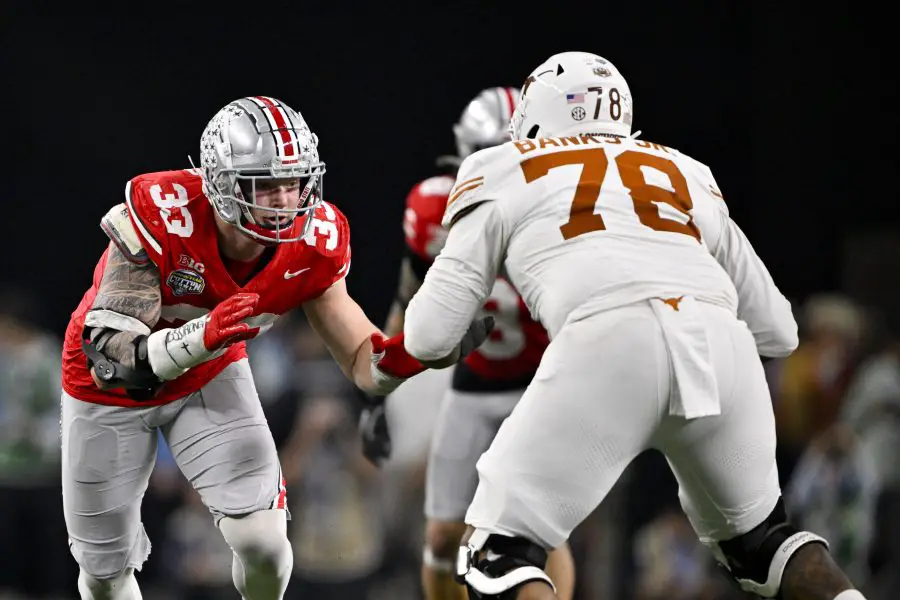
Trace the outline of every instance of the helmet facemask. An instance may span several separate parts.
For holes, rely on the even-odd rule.
[[[535,137],[536,132],[521,132],[526,116],[526,112],[528,101],[523,92],[515,108],[509,123],[508,132],[511,140],[517,141],[526,138],[531,138]]]
[[[210,122],[201,139],[201,171],[204,192],[214,207],[219,217],[249,237],[264,244],[270,244],[299,241],[309,233],[315,208],[321,203],[325,165],[319,158],[317,149],[318,139],[310,130],[300,114],[274,98],[257,96],[240,99],[224,107]]]
[[[249,237],[264,243],[279,243],[296,241],[306,236],[310,229],[315,210],[322,202],[325,167],[322,163],[317,168],[306,171],[295,169],[281,169],[262,172],[257,170],[227,169],[216,173],[214,183],[219,193],[216,205],[223,207],[216,212],[227,222]],[[259,196],[265,196],[269,190],[287,195],[287,206],[265,206],[258,201]],[[273,191],[285,186],[286,191]]]

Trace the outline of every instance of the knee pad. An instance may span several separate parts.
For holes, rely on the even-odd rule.
[[[287,536],[287,524],[285,510],[272,509],[259,511],[242,517],[225,517],[220,520],[219,527],[226,541],[238,557],[244,562],[254,563],[263,562],[277,562],[285,552],[290,552],[290,546]]]
[[[547,554],[545,549],[524,538],[495,535],[476,528],[466,545],[461,546],[458,551],[456,567],[456,580],[467,587],[471,600],[514,600],[517,589],[529,582],[542,581],[556,591],[553,582],[543,570],[546,564]]]
[[[133,574],[133,569],[127,569],[115,577],[99,579],[80,569],[77,585],[81,600],[143,600],[136,580]]]
[[[232,564],[232,578],[236,588],[243,598],[248,600],[273,599],[281,599],[290,578],[293,561],[293,556],[290,543],[287,537],[287,516],[285,510],[272,509],[259,511],[242,517],[226,517],[220,520],[219,528],[235,555]]]
[[[810,532],[801,531],[788,523],[783,501],[780,497],[775,507],[765,520],[753,529],[730,540],[718,542],[711,546],[717,561],[738,584],[742,590],[755,594],[764,598],[778,598],[783,572],[790,558],[802,547],[811,543],[821,543],[828,549],[828,542],[823,538]]]

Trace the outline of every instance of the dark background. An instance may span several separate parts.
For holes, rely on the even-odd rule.
[[[371,3],[334,0],[321,2],[208,4],[123,3],[116,12],[87,3],[0,0],[0,293],[29,301],[33,318],[59,336],[90,281],[92,270],[107,241],[97,225],[103,213],[123,199],[125,182],[139,173],[188,167],[188,154],[197,159],[200,134],[211,117],[230,100],[247,95],[273,95],[301,112],[320,139],[320,152],[328,167],[325,195],[348,215],[355,257],[347,285],[377,325],[384,322],[394,291],[403,243],[401,223],[405,195],[416,182],[435,173],[434,158],[454,150],[452,126],[467,102],[486,86],[521,84],[530,71],[553,53],[569,50],[592,51],[612,61],[628,79],[635,102],[635,128],[644,138],[677,148],[711,166],[735,219],[750,238],[781,290],[800,306],[815,292],[837,290],[867,305],[896,313],[900,303],[900,213],[897,209],[897,82],[895,21],[860,2],[816,3],[807,8],[760,2],[520,1]],[[12,525],[0,527],[1,556],[27,582],[53,581],[47,565],[75,569],[65,543],[55,466],[45,485],[23,493],[0,487],[1,514],[22,533],[6,536]],[[636,474],[606,517],[620,533],[589,529],[582,539],[620,544],[611,563],[628,563],[633,533],[666,503],[675,501],[674,484],[660,455],[637,461]],[[803,332],[800,358],[813,366],[793,378],[769,373],[779,427],[784,405],[807,417],[833,409],[841,392],[819,386],[819,354],[821,341]],[[158,495],[144,504],[144,516],[156,544],[172,506],[171,497]],[[411,580],[417,589],[419,511],[409,510],[414,554],[385,556],[412,565]],[[151,558],[141,583],[173,580],[165,550]],[[793,439],[779,433],[779,448],[798,454],[816,431],[812,428]],[[10,390],[19,391],[0,360],[0,412]],[[599,560],[590,557],[578,579],[605,579]],[[800,401],[778,391],[781,378],[804,388]],[[898,573],[899,549],[883,572]],[[74,574],[59,579],[74,593]],[[298,399],[286,394],[284,402],[297,411]],[[398,506],[418,506],[422,500],[405,498]],[[886,539],[897,540],[889,523],[883,527]],[[900,513],[900,492],[894,492],[895,511]]]
[[[122,201],[125,181],[142,172],[188,167],[187,155],[197,156],[199,136],[211,116],[230,100],[247,95],[272,95],[300,111],[320,138],[320,152],[327,164],[326,197],[340,206],[350,219],[355,256],[348,286],[377,324],[383,321],[392,295],[402,244],[401,219],[405,194],[416,181],[433,174],[434,157],[454,150],[451,126],[469,99],[485,86],[520,85],[529,72],[553,52],[587,50],[612,60],[629,80],[635,102],[635,127],[648,139],[678,148],[711,166],[736,220],[747,233],[783,291],[793,299],[841,286],[841,252],[848,238],[898,226],[895,150],[897,137],[896,68],[886,54],[894,35],[885,19],[856,3],[821,4],[813,11],[724,2],[538,2],[534,7],[506,2],[377,4],[336,1],[315,4],[238,3],[205,8],[134,5],[119,13],[38,2],[4,2],[0,9],[2,105],[3,286],[26,285],[41,296],[40,321],[61,333],[107,241],[96,224],[108,207]]]

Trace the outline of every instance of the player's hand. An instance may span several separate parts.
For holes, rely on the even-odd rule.
[[[383,396],[392,392],[407,379],[427,369],[423,364],[407,353],[404,346],[404,336],[403,332],[388,339],[380,333],[376,332],[370,336],[372,351],[370,358],[371,364],[371,377],[377,391],[373,391],[374,394]]]
[[[208,317],[203,338],[203,343],[207,350],[211,352],[240,341],[252,338],[259,332],[258,328],[252,328],[242,321],[252,315],[259,300],[259,294],[239,292],[224,300],[211,311]]]
[[[451,353],[442,358],[434,360],[424,361],[426,367],[434,369],[442,369],[447,368],[465,359],[469,354],[480,346],[487,338],[493,329],[495,323],[493,317],[489,316],[483,318],[477,319],[471,323],[465,334],[462,337],[461,341]]]
[[[374,466],[379,466],[391,456],[392,444],[386,414],[385,403],[382,398],[380,404],[368,404],[363,410],[361,414],[358,427],[362,443],[362,453]]]
[[[225,346],[254,337],[260,332],[258,327],[251,327],[242,321],[254,314],[260,295],[253,293],[237,293],[223,301],[208,314],[188,321],[179,327],[170,329],[161,329],[148,335],[146,342],[148,361],[154,374],[162,381],[170,381],[182,375],[189,369],[209,359],[214,352]]]
[[[381,395],[386,395],[396,389],[403,381],[436,365],[431,363],[427,366],[409,354],[404,347],[404,332],[387,339],[380,333],[374,333],[370,338],[372,346],[371,365],[372,378]],[[485,341],[495,325],[493,317],[488,316],[472,322],[454,353],[440,362],[447,361],[437,368],[441,368],[462,360]]]
[[[427,367],[406,352],[404,345],[404,332],[401,333],[388,339],[380,333],[374,333],[370,338],[372,345],[372,361],[374,366],[383,373],[399,379],[406,379],[424,371]]]

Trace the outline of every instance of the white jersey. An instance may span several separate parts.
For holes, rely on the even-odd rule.
[[[727,208],[709,167],[671,148],[636,139],[583,135],[511,142],[470,155],[462,164],[444,216],[444,225],[451,228],[446,245],[407,313],[407,348],[419,358],[434,358],[432,354],[453,348],[450,338],[465,331],[467,313],[440,315],[470,302],[468,294],[481,295],[482,279],[490,281],[502,270],[521,294],[530,311],[554,337],[566,322],[651,298],[677,298],[684,295],[724,307],[748,323],[762,355],[773,356],[788,354],[796,344],[796,325],[788,302],[778,290],[752,247],[728,215]],[[436,302],[425,301],[432,294]]]

